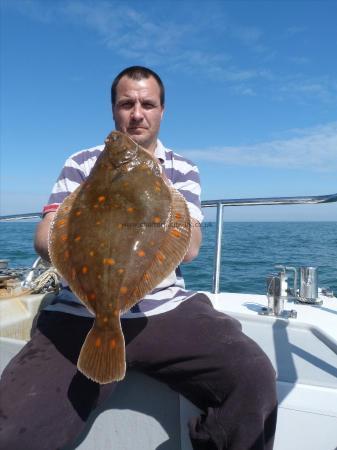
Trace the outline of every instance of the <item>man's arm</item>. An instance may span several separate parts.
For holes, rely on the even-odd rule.
[[[182,262],[190,262],[198,256],[199,251],[202,240],[202,236],[200,224],[196,219],[191,218],[191,235],[190,244],[186,254]],[[162,176],[167,185],[171,187],[172,185],[171,181],[167,177],[164,170],[162,170]]]
[[[202,240],[202,236],[200,224],[196,219],[191,218],[191,236],[190,245],[188,250],[183,260],[183,262],[187,262],[191,261],[197,257],[199,252],[200,247]]]
[[[56,213],[54,212],[48,212],[44,217],[38,224],[36,228],[34,244],[36,252],[45,260],[50,262],[48,250],[48,241],[49,229],[52,221]]]

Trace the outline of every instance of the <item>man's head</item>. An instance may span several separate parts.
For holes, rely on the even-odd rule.
[[[116,130],[126,133],[135,141],[153,153],[155,149],[161,121],[163,115],[164,107],[165,93],[163,84],[159,76],[154,72],[147,68],[139,66],[133,66],[122,71],[115,79],[112,84],[111,91],[111,97],[113,114]]]

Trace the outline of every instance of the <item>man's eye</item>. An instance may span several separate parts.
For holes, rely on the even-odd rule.
[[[150,102],[146,102],[142,104],[142,107],[145,109],[151,109],[155,107],[156,106],[152,103]]]
[[[129,109],[133,107],[133,104],[130,102],[122,102],[124,103],[120,103],[119,106],[121,108],[125,109]]]

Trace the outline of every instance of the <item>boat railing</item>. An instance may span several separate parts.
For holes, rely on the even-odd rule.
[[[238,199],[205,200],[200,203],[203,208],[208,208],[213,207],[217,209],[216,222],[216,241],[214,257],[212,281],[212,293],[219,293],[220,289],[221,257],[222,240],[223,220],[223,208],[229,206],[233,207],[238,206],[251,206],[274,205],[287,205],[310,204],[323,204],[337,202],[337,192],[336,194],[324,195],[319,196],[285,197],[250,198]],[[40,213],[21,213],[23,214],[6,215],[0,216],[0,222],[7,221],[13,221],[27,219],[38,218],[42,217]]]
[[[251,206],[274,205],[287,205],[310,204],[321,204],[337,202],[337,194],[330,194],[330,195],[294,197],[281,197],[259,198],[232,199],[212,200],[201,201],[201,204],[203,208],[215,207],[217,209],[216,222],[216,243],[215,247],[213,271],[212,284],[212,293],[220,293],[221,257],[222,242],[223,220],[223,208],[229,206]]]
[[[21,220],[33,219],[37,219],[42,217],[42,213],[24,213],[20,214],[4,215],[0,216],[0,222],[14,221]]]

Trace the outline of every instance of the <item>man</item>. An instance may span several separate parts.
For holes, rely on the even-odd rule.
[[[190,400],[205,412],[201,417],[190,421],[189,430],[193,449],[271,450],[275,431],[277,406],[275,387],[275,374],[267,357],[255,343],[243,334],[239,323],[225,314],[215,311],[206,295],[186,291],[179,270],[172,274],[121,318],[125,338],[127,367],[140,370],[167,384]],[[12,361],[3,373],[2,390],[2,434],[0,441],[7,450],[50,450],[70,445],[84,428],[90,412],[112,393],[116,383],[101,386],[76,371],[76,362],[83,342],[92,324],[92,316],[65,285],[52,304],[40,313],[36,332],[30,342]],[[197,168],[189,161],[164,147],[157,138],[164,110],[164,87],[158,75],[144,67],[131,67],[120,73],[112,84],[112,108],[116,129],[129,135],[158,159],[162,166],[164,179],[175,186],[185,196],[192,219],[192,232],[191,243],[184,260],[188,262],[197,256],[201,241],[200,223],[202,219],[200,207],[200,190]],[[54,188],[43,219],[37,227],[35,243],[38,253],[48,259],[47,239],[50,225],[59,203],[87,177],[103,147],[100,146],[77,153],[68,159]]]

